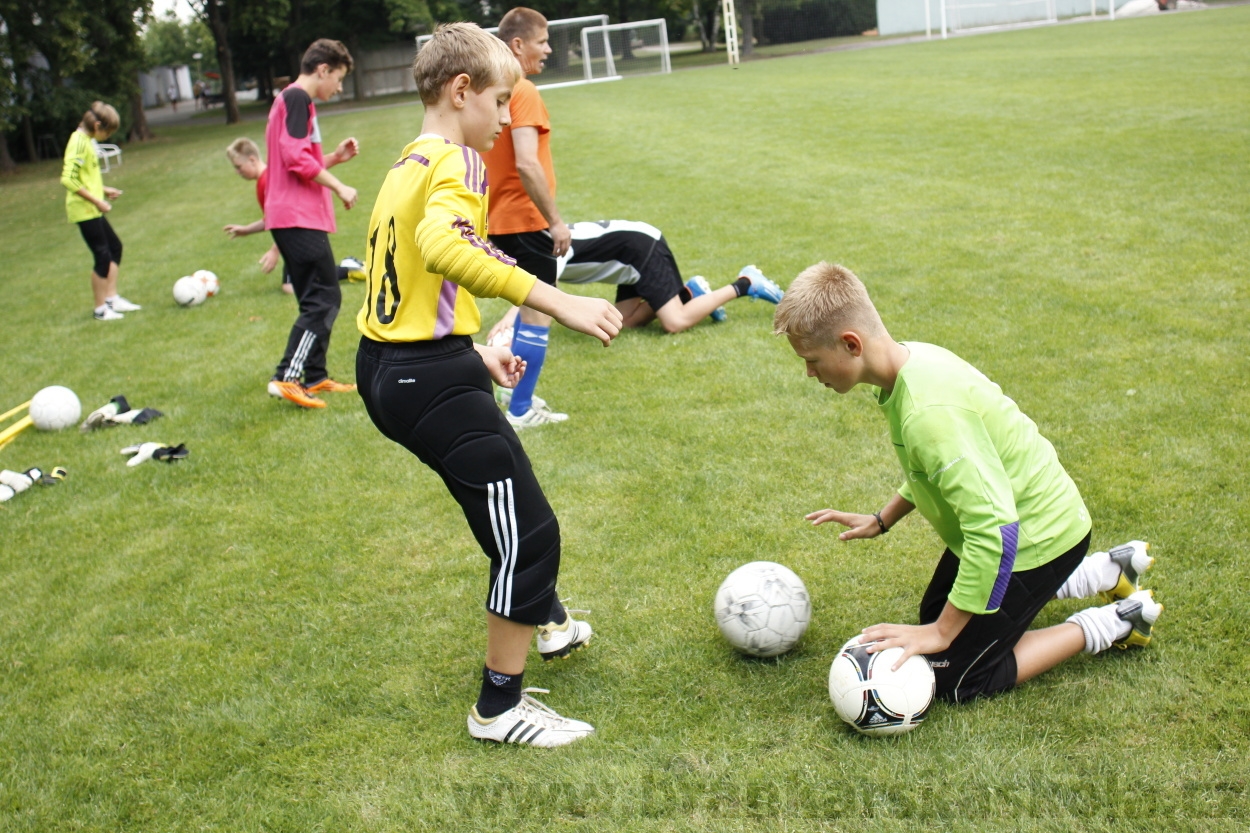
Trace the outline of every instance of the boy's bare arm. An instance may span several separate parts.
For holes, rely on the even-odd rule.
[[[343,183],[327,170],[324,169],[312,179],[317,183],[332,190],[340,199],[343,203],[345,208],[349,210],[357,203],[357,193],[356,189]]]
[[[896,492],[878,514],[847,513],[831,509],[818,510],[805,516],[815,526],[833,521],[849,528],[839,535],[839,539],[845,541],[861,538],[870,538],[875,537],[890,529],[907,514],[916,507]]]
[[[112,208],[111,204],[105,200],[96,198],[85,186],[77,190],[76,194],[94,205],[103,213],[108,213]]]
[[[263,218],[246,225],[232,224],[225,225],[223,229],[230,238],[238,236],[246,236],[264,231],[264,222]]]
[[[512,132],[517,171],[525,191],[548,224],[553,241],[553,254],[559,258],[567,252],[571,244],[571,232],[567,224],[562,221],[555,199],[550,191],[545,172],[538,157],[538,130],[534,127],[516,127]]]
[[[323,162],[326,168],[329,168],[347,161],[355,157],[359,152],[359,145],[358,141],[355,137],[351,137],[342,141],[333,152],[324,157]]]
[[[930,624],[918,626],[882,623],[863,629],[860,644],[873,643],[867,650],[874,653],[897,647],[902,648],[902,653],[891,669],[898,670],[907,659],[916,654],[934,654],[946,650],[971,619],[974,614],[955,607],[947,601],[938,619]]]
[[[551,316],[568,328],[598,338],[606,347],[620,331],[622,324],[621,312],[606,299],[571,295],[537,280],[525,300],[526,306]]]

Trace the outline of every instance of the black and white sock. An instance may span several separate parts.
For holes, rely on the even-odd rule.
[[[486,719],[492,718],[504,713],[518,704],[521,700],[523,673],[514,675],[503,674],[484,666],[481,690],[476,706],[478,715]]]

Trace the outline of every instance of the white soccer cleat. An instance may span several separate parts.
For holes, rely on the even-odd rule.
[[[93,315],[95,319],[104,321],[124,319],[124,315],[106,304],[102,310],[94,311]]]
[[[587,723],[563,717],[542,703],[529,696],[529,692],[548,693],[546,689],[526,688],[522,694],[521,701],[511,709],[493,718],[485,719],[479,716],[475,706],[471,707],[467,722],[469,733],[474,738],[502,743],[511,743],[550,748],[566,745],[594,733],[594,727]]]
[[[142,307],[120,296],[117,296],[112,299],[106,301],[107,307],[117,312],[121,313],[139,311]]]
[[[530,409],[522,416],[515,416],[509,411],[505,414],[508,421],[514,429],[520,429],[563,422],[569,418],[567,414],[554,412],[548,409],[545,402],[539,404],[540,400],[534,398]]]
[[[537,647],[544,661],[550,661],[558,657],[566,659],[572,652],[580,650],[587,645],[593,634],[593,630],[587,622],[574,619],[570,613],[566,612],[567,617],[564,623],[559,625],[553,622],[537,627]]]

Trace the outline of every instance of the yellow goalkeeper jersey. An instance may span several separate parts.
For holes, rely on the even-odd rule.
[[[474,297],[502,297],[520,306],[528,296],[536,279],[487,241],[488,191],[485,165],[477,151],[428,133],[409,144],[389,171],[375,203],[369,225],[366,263],[367,283],[364,304],[357,316],[358,329],[368,338],[382,342],[409,342],[439,339],[449,335],[472,335],[480,329],[481,317]]]

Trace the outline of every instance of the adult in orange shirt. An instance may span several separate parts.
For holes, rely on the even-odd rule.
[[[550,118],[536,86],[525,77],[515,86],[510,103],[511,125],[503,130],[492,149],[483,155],[490,183],[489,242],[517,261],[518,265],[554,288],[557,276],[557,258],[569,252],[571,232],[561,218],[556,203],[556,177],[550,149]],[[506,418],[516,429],[563,421],[568,415],[552,412],[534,393],[546,355],[551,317],[522,306],[511,351],[526,362],[527,371],[513,392]],[[542,73],[544,60],[551,52],[546,18],[540,13],[522,6],[510,10],[500,21],[498,35],[513,52],[526,76]]]

